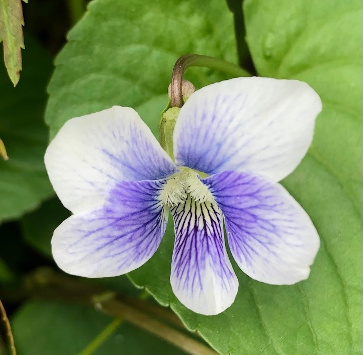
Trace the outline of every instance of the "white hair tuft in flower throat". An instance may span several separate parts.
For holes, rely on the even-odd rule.
[[[163,204],[171,208],[178,204],[183,203],[189,196],[196,201],[201,203],[206,202],[214,202],[214,198],[206,185],[201,182],[198,176],[198,173],[192,169],[185,167],[181,167],[180,171],[170,177],[167,181],[163,189],[160,194],[160,198]]]

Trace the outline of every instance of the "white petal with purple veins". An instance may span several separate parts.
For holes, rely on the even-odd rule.
[[[215,175],[203,180],[209,187],[224,215],[226,228],[230,250],[237,263],[244,272],[254,279],[271,284],[292,284],[307,278],[310,271],[310,267],[317,253],[319,246],[319,237],[309,217],[302,208],[281,185],[247,173],[226,172]]]
[[[195,312],[207,315],[213,315],[222,312],[232,304],[236,296],[238,288],[238,282],[227,255],[224,243],[221,211],[215,203],[206,202],[200,203],[189,197],[185,202],[170,209],[173,216],[175,229],[175,242],[172,262],[171,277],[171,283],[174,294],[184,305]]]
[[[64,205],[73,212],[80,211],[90,211],[103,203],[110,189],[114,188],[119,181],[154,180],[163,178],[177,171],[171,159],[161,147],[147,126],[133,109],[124,107],[115,106],[109,109],[69,120],[61,129],[48,148],[45,157],[45,163],[52,184],[58,196]]]
[[[312,141],[316,115],[321,111],[321,102],[317,93],[305,83],[294,80],[283,80],[255,77],[251,78],[236,78],[207,86],[195,92],[181,109],[174,131],[174,155],[178,165],[185,166],[210,174],[226,171],[249,172],[265,176],[275,181],[281,180],[294,170],[306,153]]]
[[[121,275],[137,268],[146,262],[156,251],[165,232],[167,217],[159,198],[160,191],[166,181],[121,182],[110,191],[106,205],[94,211],[71,216],[66,220],[55,230],[52,241],[52,251],[54,259],[60,268],[66,272],[71,274],[88,277],[105,277]]]

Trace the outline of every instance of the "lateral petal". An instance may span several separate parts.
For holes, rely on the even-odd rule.
[[[94,211],[73,215],[66,220],[55,230],[52,241],[52,251],[54,259],[60,268],[70,274],[88,277],[106,277],[124,274],[137,268],[146,262],[156,251],[165,232],[167,217],[159,198],[159,193],[166,181],[144,181],[134,182],[120,182],[111,192],[106,205]]]
[[[310,267],[317,253],[320,241],[316,230],[309,217],[303,209],[281,185],[247,173],[226,172],[215,175],[203,180],[210,189],[224,215],[229,246],[233,256],[240,268],[253,279],[271,284],[292,284],[307,278],[310,272]]]

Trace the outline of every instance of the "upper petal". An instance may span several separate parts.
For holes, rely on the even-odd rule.
[[[192,95],[181,109],[174,131],[174,156],[178,165],[186,166],[209,174],[213,174],[225,171],[250,172],[265,176],[275,181],[281,180],[294,170],[306,153],[313,137],[315,119],[321,108],[321,102],[317,93],[305,83],[298,81],[254,77],[250,78],[237,78],[210,85],[199,90]]]
[[[209,187],[224,215],[228,240],[231,252],[237,263],[244,272],[254,279],[271,284],[292,284],[307,278],[310,271],[310,266],[313,262],[319,247],[319,237],[309,217],[301,207],[281,185],[247,173],[226,172],[209,177],[204,181]]]
[[[46,151],[45,162],[50,179],[55,190],[64,205],[73,212],[84,210],[90,210],[96,206],[102,204],[108,193],[119,181],[153,180],[163,178],[175,172],[175,167],[171,159],[161,147],[147,126],[133,109],[124,107],[115,106],[109,109],[88,115],[72,119],[65,123]]]
[[[213,315],[222,312],[232,304],[238,291],[238,281],[235,275],[226,252],[223,235],[222,215],[217,205],[209,202],[200,203],[189,197],[185,202],[170,209],[174,219],[175,239],[171,272],[171,283],[173,291],[182,304],[195,312],[207,315]]]
[[[52,241],[52,252],[57,265],[66,272],[71,274],[88,277],[105,277],[121,275],[137,268],[146,262],[155,252],[159,245],[166,228],[167,217],[158,196],[164,181],[141,181],[139,182],[121,182],[112,190],[106,205],[94,211],[71,216],[66,220],[55,230]]]

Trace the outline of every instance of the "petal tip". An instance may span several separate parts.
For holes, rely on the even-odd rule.
[[[228,294],[217,296],[211,292],[209,298],[204,298],[190,297],[190,295],[187,295],[173,284],[171,280],[172,289],[177,298],[182,304],[193,312],[207,316],[217,315],[223,312],[229,308],[234,302],[238,292],[238,281],[236,278],[236,283],[237,287],[229,292]]]

